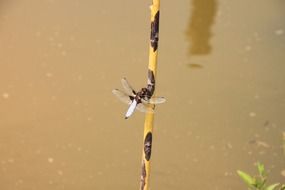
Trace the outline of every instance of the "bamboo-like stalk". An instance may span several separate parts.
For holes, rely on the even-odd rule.
[[[159,31],[159,16],[160,0],[153,0],[151,7],[150,5],[151,15],[151,26],[150,43],[149,54],[148,77],[148,83],[147,88],[150,93],[151,97],[153,95],[155,88],[155,79],[157,67],[157,54]],[[142,159],[142,169],[140,185],[140,190],[148,190],[149,188],[150,170],[150,162],[152,147],[152,140],[153,128],[154,114],[152,113],[146,113],[145,117],[144,130],[143,154]]]

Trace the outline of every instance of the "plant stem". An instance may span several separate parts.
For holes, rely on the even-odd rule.
[[[151,7],[150,5],[151,13],[151,26],[150,45],[149,54],[148,77],[148,83],[147,88],[151,95],[152,96],[154,92],[155,88],[155,80],[157,64],[157,54],[159,30],[159,14],[160,0],[153,0]],[[142,161],[142,170],[141,177],[140,190],[148,190],[149,188],[150,170],[150,163],[152,147],[153,129],[154,114],[152,113],[146,113],[145,117],[144,130],[143,154]]]

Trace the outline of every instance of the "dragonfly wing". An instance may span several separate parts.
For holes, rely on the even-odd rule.
[[[147,100],[142,99],[142,102],[146,104],[161,104],[165,102],[167,100],[163,97],[152,97],[151,99]]]
[[[129,108],[125,116],[125,119],[129,118],[133,113],[137,105],[137,104],[136,100],[133,100],[133,101],[129,107]]]
[[[150,107],[148,107],[142,103],[141,103],[137,105],[136,108],[138,110],[141,112],[154,113],[154,110]]]
[[[126,93],[132,96],[135,96],[136,92],[135,91],[131,86],[126,79],[127,78],[123,78],[122,80],[121,78],[121,82],[124,89]]]
[[[165,102],[167,100],[163,97],[152,97],[149,101],[150,104],[160,104]]]
[[[112,93],[120,100],[125,103],[130,105],[132,102],[132,97],[125,93],[117,89],[113,89],[115,90],[112,90]]]

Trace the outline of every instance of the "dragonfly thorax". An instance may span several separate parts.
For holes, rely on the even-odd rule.
[[[138,103],[141,103],[141,99],[145,100],[149,100],[151,97],[149,92],[147,88],[142,88],[138,93],[137,91],[135,98]]]

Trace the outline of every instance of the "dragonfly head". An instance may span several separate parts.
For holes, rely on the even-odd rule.
[[[143,94],[147,94],[147,90],[148,92],[147,88],[142,88],[141,91]]]

